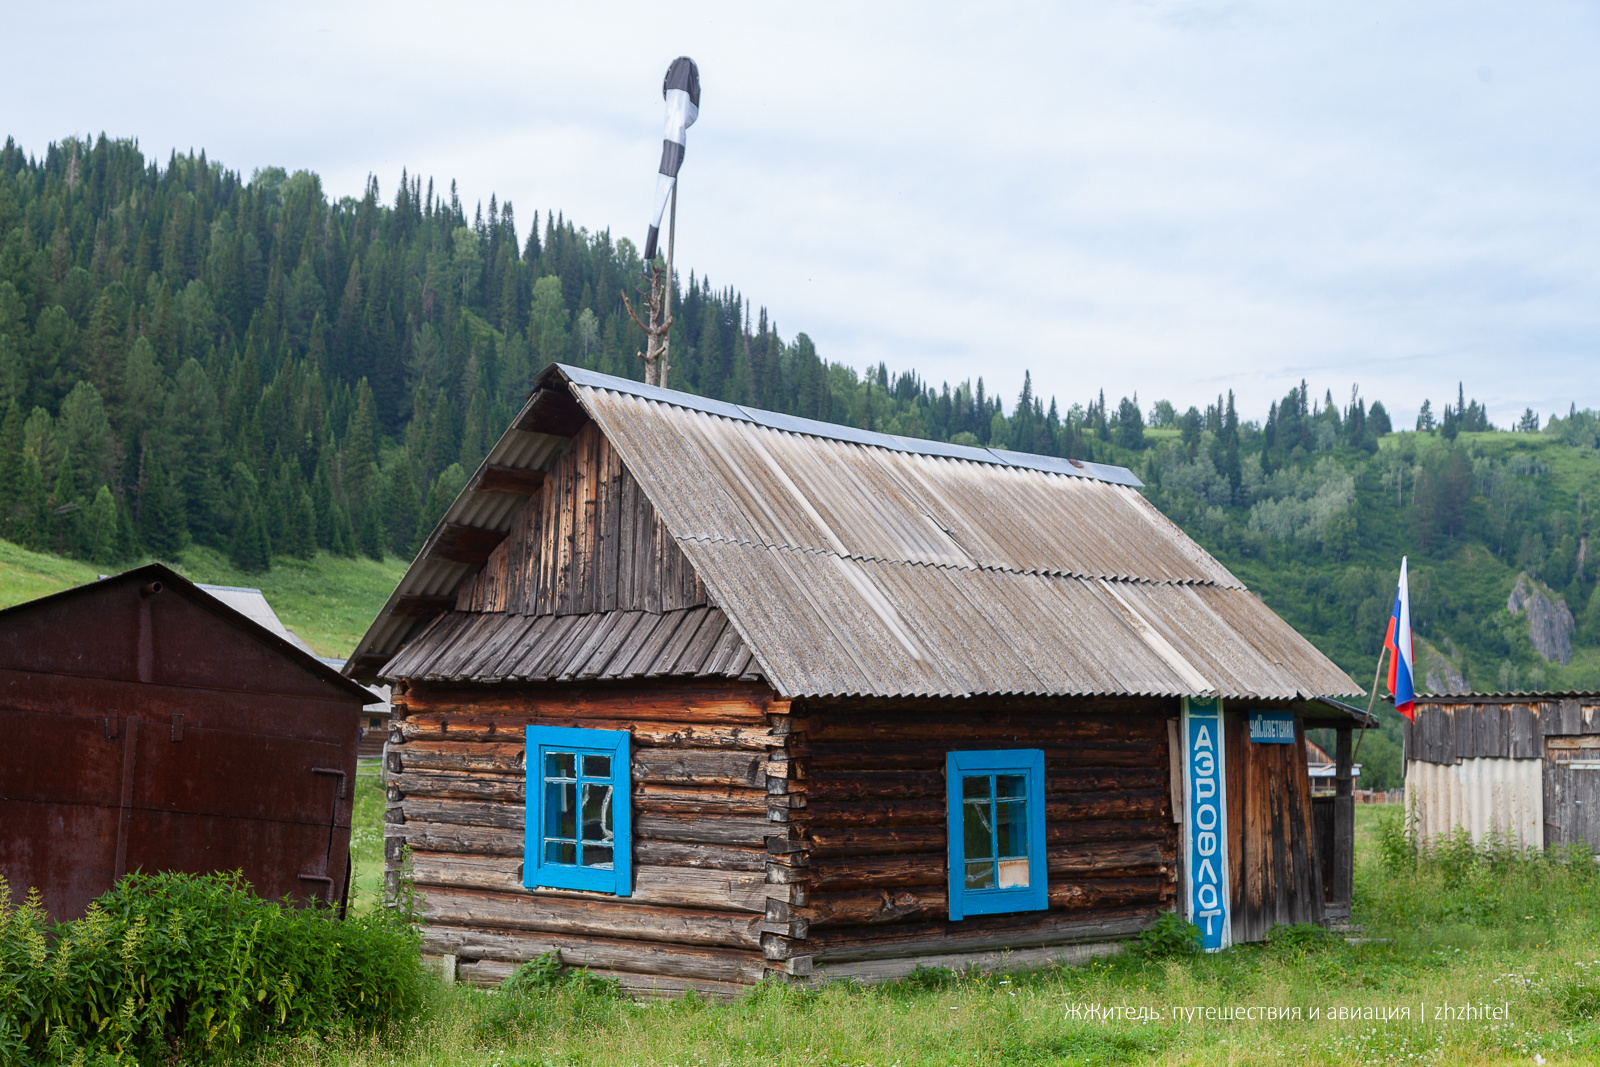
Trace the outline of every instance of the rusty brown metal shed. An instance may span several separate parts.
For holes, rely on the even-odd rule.
[[[309,655],[157,563],[0,611],[0,872],[18,896],[37,886],[52,917],[73,919],[122,875],[135,870],[203,873],[239,869],[261,896],[341,904],[347,894],[349,841],[361,708],[374,697]]]
[[[633,990],[730,992],[770,974],[884,979],[923,964],[962,966],[1083,958],[1146,926],[1181,896],[1180,826],[1186,803],[1176,732],[1188,700],[1226,701],[1227,833],[1234,937],[1256,940],[1276,922],[1321,921],[1348,908],[1348,876],[1329,871],[1313,814],[1303,748],[1251,742],[1244,713],[1272,710],[1302,742],[1306,725],[1348,729],[1365,716],[1323,700],[1361,690],[1138,492],[1139,481],[1123,468],[882,435],[734,405],[554,365],[447,513],[357,648],[346,673],[393,683],[395,719],[387,754],[391,878],[408,844],[430,952],[485,982],[547,950],[616,976]],[[1037,911],[965,915],[951,871],[947,814],[955,758],[969,751],[1039,753],[1044,844]],[[544,770],[527,751],[540,730],[624,737],[631,861],[611,892],[540,882],[533,811]]]

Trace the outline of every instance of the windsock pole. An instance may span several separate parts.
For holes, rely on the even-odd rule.
[[[645,364],[646,384],[666,386],[670,369],[667,358],[669,332],[672,324],[671,301],[677,181],[685,150],[686,130],[698,117],[700,91],[698,69],[690,58],[680,55],[669,67],[663,83],[663,97],[667,105],[666,123],[661,160],[658,168],[653,215],[644,246],[645,274],[650,280],[646,321],[641,320],[624,291],[623,302],[633,320],[647,336],[646,351],[638,353]],[[665,271],[655,265],[660,221],[670,199],[668,247]]]
[[[662,332],[657,375],[657,384],[663,387],[667,387],[670,368],[668,357],[670,342],[670,328],[672,320],[673,264],[673,256],[675,237],[676,196],[679,179],[675,179],[672,188],[669,212],[669,229],[663,317],[666,327]]]

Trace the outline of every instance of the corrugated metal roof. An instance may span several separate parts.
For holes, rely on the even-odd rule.
[[[677,538],[792,547],[866,559],[1148,581],[1207,582],[1242,588],[1238,580],[1132,488],[1115,483],[1048,473],[1035,469],[930,456],[775,430],[612,390],[576,386],[574,390],[635,473]]]
[[[1415,699],[1417,703],[1445,705],[1467,703],[1499,702],[1516,703],[1538,703],[1556,700],[1577,699],[1591,699],[1600,700],[1600,691],[1569,690],[1565,691],[1553,691],[1471,692],[1455,694],[1416,694]]]
[[[309,655],[315,655],[312,649],[297,635],[283,624],[259,588],[239,587],[196,583],[196,587],[205,591],[258,624],[275,633]],[[340,660],[335,669],[343,665]]]
[[[424,681],[468,681],[490,683],[529,681],[619,679],[648,676],[740,677],[750,665],[752,654],[719,609],[700,607],[657,614],[633,611],[566,616],[452,612],[439,616],[385,668],[386,675]]]
[[[544,372],[557,371],[573,385],[606,390],[620,390],[640,398],[661,402],[678,407],[794,433],[921,455],[938,456],[1033,469],[1139,487],[1143,483],[1124,467],[905,437],[748,407],[633,381],[578,367],[556,364]]]
[[[1360,694],[1360,688],[1248,591],[1232,574],[1136,492],[1137,479],[1118,468],[904,439],[762,412],[557,365],[540,376],[546,389],[565,382],[631,470],[755,661],[744,669],[757,670],[784,695],[1162,694],[1289,699]],[[618,636],[627,613],[611,613],[592,623],[448,619],[383,669],[385,677],[502,679],[584,676],[576,658],[639,645],[641,629]],[[414,621],[379,618],[360,648],[372,652],[393,649]],[[454,589],[448,574],[420,556],[401,589]],[[511,665],[509,649],[535,646],[548,654]],[[628,675],[682,671],[634,660]],[[533,400],[514,424],[529,427]],[[547,465],[556,448],[533,453]]]

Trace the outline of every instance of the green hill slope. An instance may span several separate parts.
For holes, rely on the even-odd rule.
[[[240,572],[216,551],[191,545],[171,567],[199,583],[260,588],[284,624],[302,638],[319,655],[345,659],[403,575],[406,563],[390,555],[380,562],[362,557],[351,559],[320,553],[310,560],[281,560],[267,572]],[[96,579],[96,567],[44,553],[33,552],[0,540],[0,607],[6,607]]]
[[[644,268],[632,243],[548,213],[520,231],[510,203],[470,207],[405,174],[386,204],[374,178],[360,199],[329,200],[315,174],[266,168],[247,179],[200,154],[147,161],[132,141],[66,139],[35,158],[8,139],[0,153],[0,537],[45,556],[0,546],[0,593],[18,599],[152,557],[171,559],[200,580],[263,587],[287,623],[322,652],[347,653],[413,551],[525,397],[532,373],[552,360],[638,377],[643,336],[620,305]],[[831,364],[803,332],[784,338],[764,308],[691,272],[674,295],[672,387],[743,404],[889,433],[1123,464],[1144,478],[1148,496],[1364,686],[1371,681],[1402,555],[1410,557],[1420,689],[1600,689],[1600,607],[1590,533],[1600,488],[1600,415],[1575,409],[1545,425],[1527,411],[1512,432],[1493,431],[1483,407],[1461,391],[1438,412],[1422,397],[1419,431],[1394,427],[1383,403],[1353,395],[1345,406],[1299,382],[1265,412],[1239,413],[1230,394],[1203,408],[1037,395],[1027,374],[1015,399],[997,397],[981,377],[934,386],[915,371]],[[1372,772],[1398,759],[1377,739],[1367,740]]]

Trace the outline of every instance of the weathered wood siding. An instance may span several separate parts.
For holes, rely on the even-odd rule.
[[[655,613],[707,604],[706,590],[631,473],[592,422],[576,433],[538,492],[524,506],[507,535],[475,577],[463,583],[457,595],[457,610],[535,615],[569,615],[629,609]]]
[[[1237,942],[1263,940],[1274,924],[1319,923],[1324,919],[1324,890],[1312,809],[1303,728],[1297,717],[1295,745],[1250,743],[1248,721],[1241,715],[1226,717],[1228,795],[1229,857],[1233,939]]]
[[[790,964],[764,958],[762,935],[794,932],[792,923],[767,921],[768,912],[804,904],[804,887],[794,884],[782,859],[789,855],[788,705],[763,686],[746,683],[679,685],[657,681],[646,687],[449,688],[414,685],[394,697],[394,722],[387,754],[386,860],[391,884],[399,879],[403,844],[411,847],[410,869],[423,908],[425,953],[456,956],[463,977],[496,982],[522,961],[556,950],[566,962],[617,978],[635,992],[732,992]],[[631,731],[634,893],[626,898],[586,892],[524,888],[525,727],[530,724]]]
[[[1060,699],[970,702],[808,702],[795,708],[790,752],[804,806],[791,809],[797,853],[791,861],[795,879],[808,890],[804,906],[774,905],[768,918],[796,922],[795,936],[768,934],[768,956],[791,955],[831,977],[895,978],[919,961],[957,965],[960,955],[1125,937],[1143,928],[1175,901],[1178,839],[1171,815],[1167,720],[1174,712],[1172,700]],[[948,921],[946,755],[950,750],[1036,748],[1045,751],[1049,910]],[[1047,958],[1084,954],[1065,950]]]
[[[1553,696],[1543,699],[1531,695],[1514,698],[1476,697],[1439,697],[1416,701],[1415,720],[1402,723],[1406,759],[1445,764],[1473,758],[1537,759],[1544,756],[1546,737],[1600,735],[1600,700],[1593,696]]]

